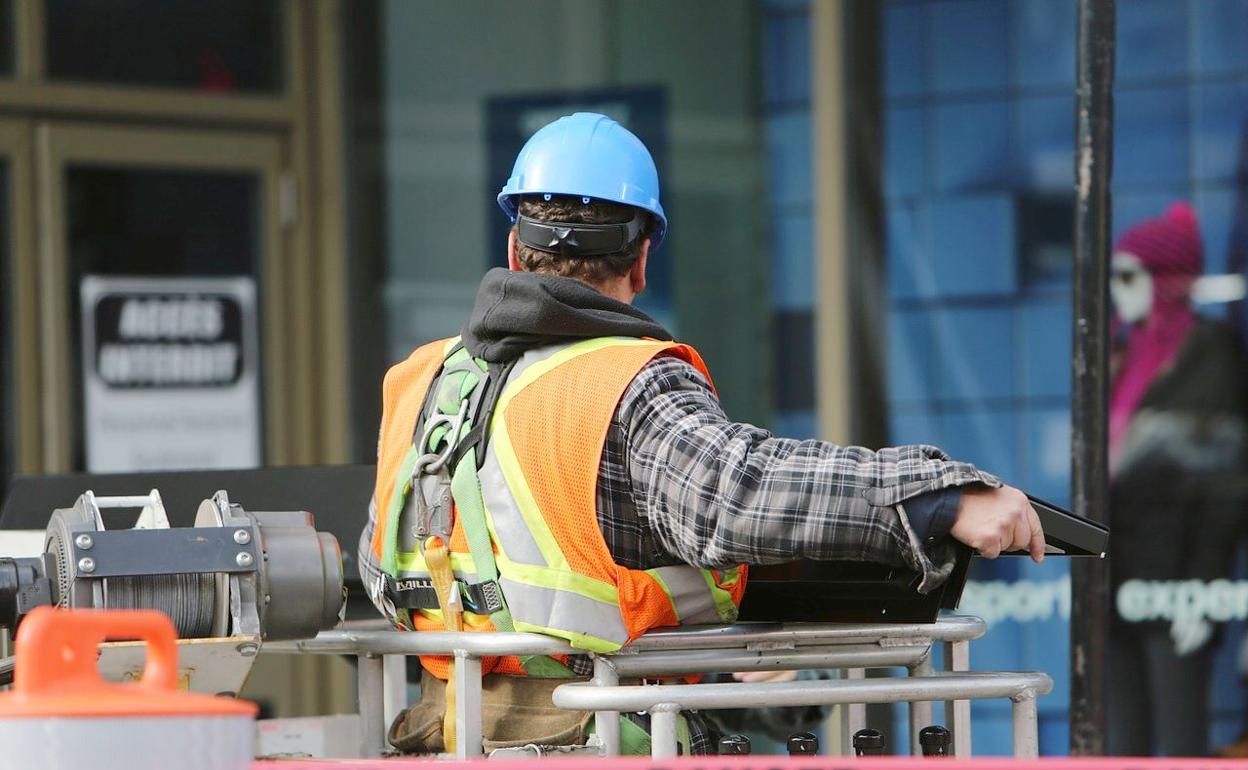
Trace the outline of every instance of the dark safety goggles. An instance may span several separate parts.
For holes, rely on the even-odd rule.
[[[537,250],[573,257],[590,257],[622,252],[646,226],[649,217],[645,211],[638,209],[631,221],[622,223],[592,224],[540,221],[521,214],[517,216],[517,236],[520,242]]]

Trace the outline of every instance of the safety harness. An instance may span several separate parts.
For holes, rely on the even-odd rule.
[[[402,579],[387,575],[386,595],[397,610],[438,609],[458,615],[464,610],[489,617],[496,630],[506,632],[516,630],[502,590],[486,518],[479,472],[489,436],[489,425],[500,395],[515,362],[495,363],[472,357],[459,341],[451,349],[427,394],[417,426],[414,450],[420,452],[411,471],[410,489],[405,506],[415,506],[401,517],[404,522],[413,522],[431,578]],[[479,580],[470,584],[453,576],[449,558],[441,559],[437,549],[450,542],[452,501],[465,535]],[[548,656],[529,656],[519,659],[527,675],[538,677],[569,677],[573,674],[560,662]],[[430,553],[446,567],[439,571],[430,559]],[[444,598],[437,585],[444,582],[449,596]]]
[[[489,434],[488,428],[498,398],[514,363],[491,363],[472,357],[459,341],[450,350],[427,393],[415,431],[412,452],[415,456],[405,490],[405,509],[400,519],[412,524],[430,578],[402,578],[385,574],[384,594],[395,610],[409,616],[412,610],[440,609],[447,631],[462,632],[462,611],[489,616],[496,630],[507,632],[516,630],[498,581],[498,571],[487,525],[479,472]],[[455,577],[448,547],[453,524],[452,505],[464,530],[479,580],[471,585]],[[526,656],[519,659],[529,677],[572,677],[568,667],[548,656]],[[445,746],[455,746],[456,679],[453,666],[448,673],[443,731]],[[389,538],[386,545],[393,550],[394,538]]]

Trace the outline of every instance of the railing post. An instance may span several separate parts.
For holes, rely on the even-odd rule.
[[[454,659],[456,686],[456,738],[457,744],[454,748],[455,758],[466,759],[483,755],[482,694],[482,668],[480,658],[468,654],[460,649],[454,652]]]
[[[945,701],[945,712],[946,726],[953,735],[953,755],[959,757],[968,757],[972,755],[970,701],[964,700]],[[945,670],[953,673],[970,671],[969,641],[945,642],[943,660]]]
[[[1038,744],[1038,728],[1037,707],[1035,693],[1030,691],[1012,699],[1013,743],[1014,755],[1016,759],[1030,759],[1038,757],[1039,753]]]
[[[407,676],[406,655],[383,655],[383,722],[387,729],[394,721],[407,707]]]
[[[360,720],[361,740],[361,756],[366,757],[376,757],[384,753],[387,747],[386,738],[386,727],[383,708],[384,678],[383,657],[376,654],[362,654],[357,657],[357,694]]]
[[[916,700],[909,703],[909,735],[910,753],[914,756],[921,756],[921,748],[918,738],[919,731],[932,723],[932,703],[928,701],[920,701]],[[934,672],[930,651],[920,662],[909,668],[909,677],[930,677]]]
[[[595,715],[595,730],[602,743],[604,756],[618,756],[620,752],[620,711],[597,711]],[[594,672],[593,683],[600,686],[614,686],[619,684],[619,677],[610,659],[597,654],[594,658]]]
[[[866,726],[866,704],[860,703],[851,703],[845,705],[841,710],[841,754],[847,756],[853,756],[855,752],[853,746],[852,735]],[[846,679],[865,679],[865,670],[860,668],[851,668],[843,670],[842,677]]]
[[[679,704],[669,703],[656,704],[649,712],[651,719],[651,755],[653,759],[675,758],[679,754],[677,738],[677,719],[680,709]]]

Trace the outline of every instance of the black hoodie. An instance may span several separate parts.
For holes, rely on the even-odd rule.
[[[674,338],[667,330],[640,310],[602,294],[579,280],[552,275],[512,271],[502,268],[493,268],[483,277],[474,304],[472,315],[462,331],[463,344],[472,355],[493,362],[503,362],[515,359],[528,350],[550,344],[607,336],[644,337],[667,341]]]

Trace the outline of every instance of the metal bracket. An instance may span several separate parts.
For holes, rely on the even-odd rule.
[[[230,527],[193,527],[187,528],[97,531],[87,537],[79,536],[71,543],[79,578],[100,578],[145,575],[208,573],[248,573],[256,571],[259,560],[258,549],[250,529]]]

